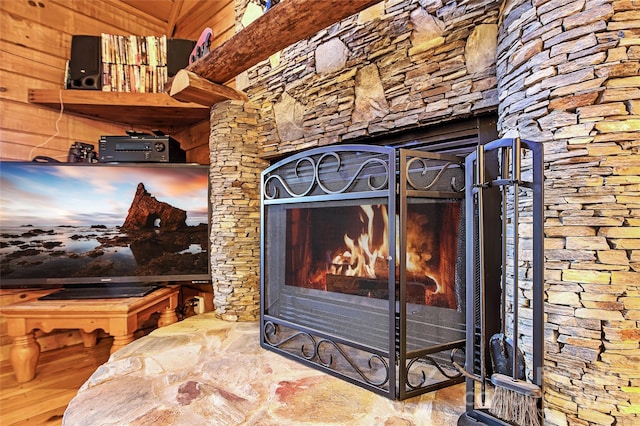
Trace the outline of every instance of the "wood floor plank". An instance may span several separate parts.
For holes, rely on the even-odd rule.
[[[57,426],[62,424],[62,417],[67,405],[82,385],[100,365],[108,360],[112,338],[105,338],[100,340],[94,348],[84,348],[81,344],[58,349],[42,353],[38,363],[34,380],[26,383],[18,383],[9,362],[5,361],[0,364],[0,425],[4,426],[33,425],[52,425]]]
[[[110,340],[101,342],[94,348],[84,348],[80,345],[71,346],[52,351],[54,354],[46,352],[41,357],[36,368],[36,377],[31,381],[27,383],[18,383],[12,369],[8,363],[2,365],[0,376],[0,384],[2,384],[2,398],[3,401],[16,395],[24,393],[24,387],[28,387],[28,389],[36,389],[43,386],[48,386],[52,381],[58,382],[61,377],[67,378],[70,377],[77,381],[81,380],[73,374],[69,375],[69,371],[77,370],[85,367],[94,370],[108,359],[108,353],[110,346]]]

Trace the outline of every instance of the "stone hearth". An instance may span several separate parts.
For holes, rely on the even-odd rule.
[[[67,408],[63,421],[64,425],[228,425],[383,425],[387,426],[436,425],[453,425],[464,410],[464,383],[401,402],[393,401],[260,348],[259,343],[259,323],[223,321],[209,313],[188,318],[181,322],[157,330],[113,354],[107,363],[100,367],[83,386]]]

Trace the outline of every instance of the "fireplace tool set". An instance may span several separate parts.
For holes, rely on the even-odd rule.
[[[466,159],[466,227],[467,263],[466,364],[464,368],[454,363],[467,379],[466,413],[459,420],[460,425],[472,424],[537,426],[541,424],[541,412],[543,352],[543,241],[542,226],[543,174],[542,145],[518,139],[500,139],[478,147]],[[531,275],[519,271],[532,266],[532,339],[530,374],[531,381],[527,381],[525,357],[519,346],[519,325],[521,318],[519,311],[519,277]],[[521,265],[519,257],[520,190],[529,190],[532,201],[533,256]],[[532,160],[531,181],[522,181],[522,157],[528,155]],[[489,382],[493,388],[491,409],[484,408]],[[501,307],[500,320],[489,310],[499,303]],[[507,309],[509,285],[511,289],[511,312]],[[508,278],[510,261],[512,265],[511,283]],[[509,333],[507,317],[510,313],[511,325]],[[480,400],[480,408],[476,408],[478,395]],[[508,198],[513,205],[509,209]],[[509,238],[509,224],[512,230]]]

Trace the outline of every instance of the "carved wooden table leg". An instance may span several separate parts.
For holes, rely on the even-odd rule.
[[[18,336],[13,338],[13,344],[10,353],[10,359],[18,382],[27,382],[31,380],[35,377],[35,371],[40,352],[40,345],[36,340],[33,331],[23,336]]]
[[[158,321],[158,327],[163,327],[177,322],[178,320],[177,316],[175,312],[175,309],[170,307],[166,307],[164,311],[162,312]]]
[[[129,334],[117,336],[113,336],[114,340],[112,346],[110,350],[110,354],[114,353],[128,344],[134,341],[134,335],[135,334],[131,333]]]
[[[81,337],[83,341],[83,346],[86,348],[94,347],[95,346],[97,342],[98,330],[94,330],[91,332],[87,332],[83,329],[79,329],[79,332]]]

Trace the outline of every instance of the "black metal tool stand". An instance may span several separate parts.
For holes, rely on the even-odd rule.
[[[501,328],[500,312],[504,311],[504,300],[499,293],[504,292],[504,276],[507,268],[506,261],[500,256],[506,246],[505,223],[509,219],[501,205],[508,191],[502,190],[507,187],[531,192],[533,203],[533,286],[532,361],[530,367],[532,382],[542,388],[543,354],[544,350],[543,261],[543,170],[543,144],[519,139],[499,139],[478,147],[476,151],[466,157],[465,165],[466,217],[466,281],[466,298],[467,302],[465,359],[464,374],[466,378],[466,412],[459,418],[458,425],[511,425],[494,416],[484,407],[486,387],[491,385],[492,364],[489,360],[489,338]],[[521,180],[519,172],[509,171],[509,157],[519,161],[521,155],[532,160],[529,180]],[[542,398],[538,408],[542,414]],[[519,245],[514,240],[515,250]],[[512,208],[517,212],[518,204]],[[479,395],[480,405],[476,402]]]

